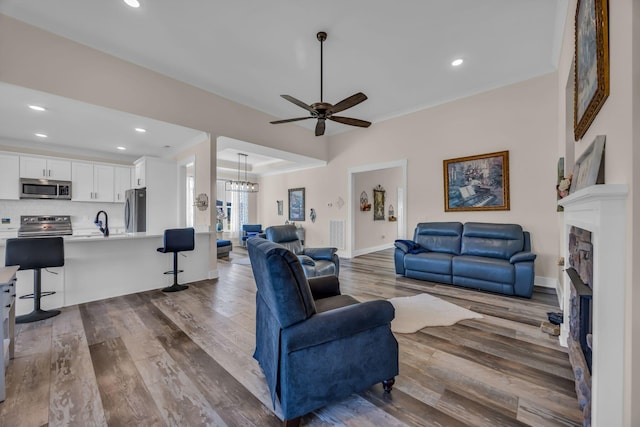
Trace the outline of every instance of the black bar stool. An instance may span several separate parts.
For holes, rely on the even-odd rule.
[[[16,323],[29,323],[53,317],[61,313],[59,310],[42,310],[40,306],[41,297],[53,294],[56,292],[41,292],[41,269],[43,268],[64,266],[64,242],[62,237],[46,237],[42,238],[13,238],[6,241],[5,266],[20,265],[19,270],[34,270],[34,293],[22,296],[20,298],[34,298],[34,308],[32,312],[28,314],[16,317]]]
[[[181,228],[177,229],[168,229],[164,231],[164,247],[157,249],[157,251],[162,253],[173,252],[173,269],[164,273],[165,274],[173,274],[174,278],[173,285],[161,290],[165,292],[174,292],[184,290],[189,287],[186,285],[181,285],[177,283],[177,274],[185,270],[178,270],[178,261],[177,256],[179,252],[194,250],[195,245],[194,234],[194,228]]]

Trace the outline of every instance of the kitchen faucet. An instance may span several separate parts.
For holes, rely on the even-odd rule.
[[[103,210],[99,210],[93,223],[98,226],[101,232],[103,233],[104,237],[108,237],[109,235],[108,221],[108,217],[107,213]],[[103,213],[105,218],[104,227],[102,221],[98,220],[101,213]]]

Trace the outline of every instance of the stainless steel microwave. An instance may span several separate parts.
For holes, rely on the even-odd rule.
[[[47,199],[70,200],[71,198],[72,184],[70,181],[63,181],[40,179],[20,178],[20,199]]]

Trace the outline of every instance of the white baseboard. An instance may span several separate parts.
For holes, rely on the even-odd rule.
[[[383,250],[392,248],[394,247],[394,243],[387,243],[385,244],[373,247],[365,248],[356,250],[351,252],[351,256],[349,258],[367,254]]]
[[[534,284],[536,286],[538,286],[547,288],[558,289],[559,283],[558,279],[550,277],[536,276],[535,275]]]
[[[561,285],[560,281],[556,278],[536,276],[534,280],[534,285],[546,288],[555,289],[557,297],[559,306],[561,307],[563,306],[562,299],[563,297],[562,292]]]

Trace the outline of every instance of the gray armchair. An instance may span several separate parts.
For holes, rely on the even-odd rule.
[[[336,253],[337,249],[329,247],[323,248],[304,248],[296,232],[296,226],[291,224],[286,225],[270,226],[265,231],[266,239],[281,245],[297,255],[303,267],[306,277],[314,277],[326,275],[339,275],[339,258]]]
[[[254,357],[263,369],[275,408],[276,399],[280,402],[286,426],[299,424],[299,417],[329,403],[366,389],[381,381],[386,392],[390,392],[398,371],[398,345],[389,326],[394,316],[394,308],[388,301],[382,300],[360,303],[350,296],[340,294],[338,278],[332,275],[306,279],[297,256],[284,247],[261,238],[253,238],[246,242],[257,287],[256,304],[256,348]]]

